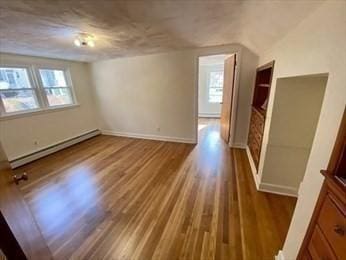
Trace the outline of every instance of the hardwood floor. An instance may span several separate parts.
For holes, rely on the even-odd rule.
[[[245,151],[236,149],[229,149],[220,138],[218,120],[209,121],[201,120],[198,145],[183,144],[106,136],[99,136],[24,166],[16,170],[20,172],[24,170],[29,174],[29,181],[21,184],[20,188],[55,259],[224,259],[271,259],[282,246],[295,204],[294,198],[256,192]]]

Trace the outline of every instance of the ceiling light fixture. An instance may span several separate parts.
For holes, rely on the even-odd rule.
[[[93,35],[86,33],[79,33],[76,37],[74,41],[74,44],[78,47],[82,47],[86,46],[93,47],[95,46],[95,42],[94,41],[95,39]]]

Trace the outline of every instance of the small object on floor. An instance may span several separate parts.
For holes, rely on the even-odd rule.
[[[13,178],[14,182],[18,185],[21,180],[28,180],[28,176],[26,172],[25,172],[21,174],[17,174],[13,176]]]

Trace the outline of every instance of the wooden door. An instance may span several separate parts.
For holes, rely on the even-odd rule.
[[[0,249],[8,259],[30,259],[45,260],[52,259],[51,253],[32,215],[30,210],[16,185],[12,179],[12,171],[7,160],[1,160],[4,158],[3,154],[4,154],[0,144],[0,235]]]
[[[236,56],[234,53],[233,55],[226,59],[224,65],[224,75],[223,98],[221,111],[221,115],[220,124],[221,128],[220,130],[222,139],[227,143],[229,142],[230,132],[231,118],[232,108],[232,104],[234,88],[235,76]]]
[[[1,232],[0,241],[0,259],[5,256],[9,259],[23,260],[27,259],[18,241],[14,235],[12,231],[8,225],[1,211],[0,212],[0,234]]]

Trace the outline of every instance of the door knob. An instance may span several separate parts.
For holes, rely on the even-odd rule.
[[[24,174],[17,174],[13,176],[13,179],[15,183],[16,184],[18,185],[21,180],[28,180],[28,176],[26,172],[22,173]]]

